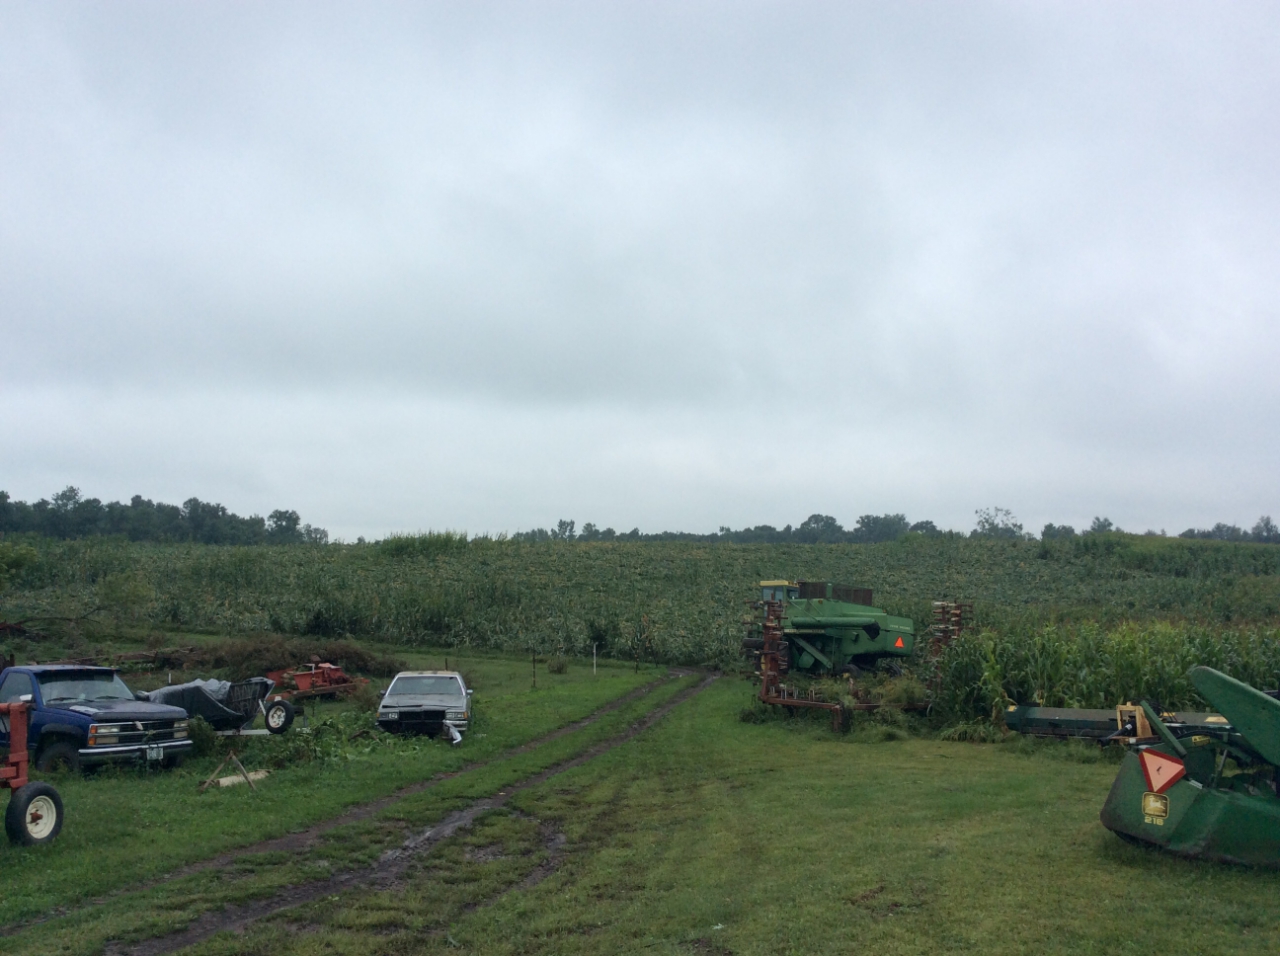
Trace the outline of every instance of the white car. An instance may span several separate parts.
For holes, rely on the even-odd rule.
[[[455,745],[460,742],[470,720],[472,691],[467,688],[461,674],[451,671],[406,671],[398,673],[384,694],[378,708],[377,723],[383,729],[394,733],[423,734],[433,737],[445,732]]]

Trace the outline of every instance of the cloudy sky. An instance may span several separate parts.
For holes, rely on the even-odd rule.
[[[968,530],[976,507],[1006,506],[1030,528],[1106,515],[1130,531],[1280,518],[1280,6],[1248,3],[751,3],[255,3],[0,3],[0,488],[30,501],[72,484],[99,498],[213,499],[244,515],[286,506],[344,538],[417,530],[517,531],[567,518],[625,528],[699,530],[888,512]]]

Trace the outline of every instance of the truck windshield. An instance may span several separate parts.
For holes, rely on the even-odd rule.
[[[91,671],[79,672],[74,671],[37,674],[44,703],[74,701],[133,700],[133,694],[117,674],[109,671],[95,672]]]
[[[398,677],[387,690],[387,696],[424,695],[457,695],[461,693],[461,684],[457,678],[449,676],[422,675]]]

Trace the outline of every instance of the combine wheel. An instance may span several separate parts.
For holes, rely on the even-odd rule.
[[[44,844],[53,840],[59,834],[63,821],[63,806],[59,795],[53,787],[43,782],[34,782],[22,787],[12,794],[5,815],[5,827],[9,840],[13,843],[27,846]]]
[[[265,722],[267,730],[273,734],[281,734],[288,730],[294,720],[295,714],[293,705],[288,700],[278,700],[270,703],[267,707],[265,713]]]

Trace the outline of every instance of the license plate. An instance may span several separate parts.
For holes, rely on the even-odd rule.
[[[149,761],[158,761],[163,759],[163,748],[159,746],[148,746],[146,749],[146,759]]]

